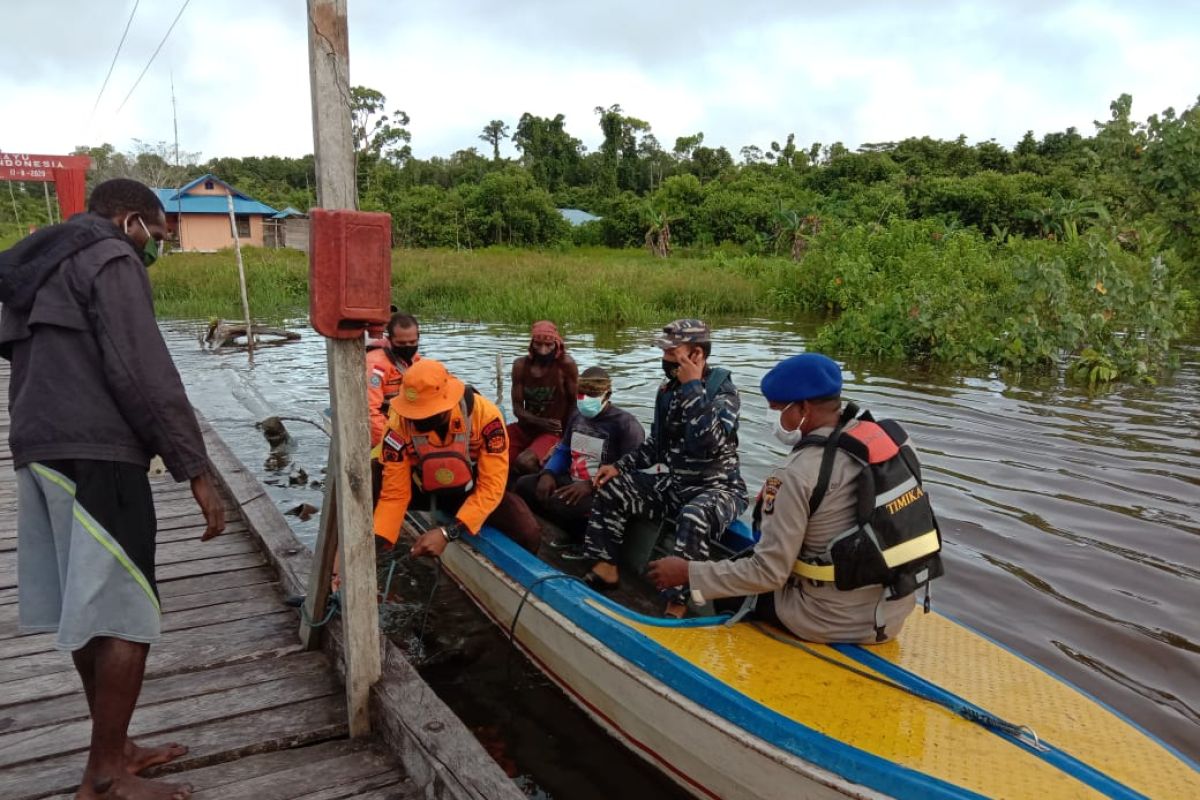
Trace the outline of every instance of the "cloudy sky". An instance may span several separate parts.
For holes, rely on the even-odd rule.
[[[1028,128],[1040,134],[1074,125],[1089,133],[1119,93],[1133,94],[1135,117],[1192,105],[1200,94],[1200,10],[1192,0],[1130,2],[1029,0],[811,3],[800,0],[612,0],[400,1],[350,0],[351,81],[378,89],[412,117],[413,151],[422,158],[482,144],[476,136],[492,118],[515,123],[522,113],[566,116],[568,129],[594,150],[600,138],[593,107],[618,103],[631,115],[647,120],[665,147],[679,136],[704,131],[707,144],[725,145],[735,154],[745,144],[767,145],[795,131],[799,143],[842,141],[850,146],[925,134],[1014,144]],[[65,153],[77,145],[110,142],[124,151],[136,140],[172,140],[171,78],[176,88],[180,149],[211,156],[300,155],[312,151],[304,0],[193,0],[142,82],[120,107],[184,0],[141,0],[108,86],[91,113],[135,0],[45,0],[7,4],[0,18],[0,152]]]

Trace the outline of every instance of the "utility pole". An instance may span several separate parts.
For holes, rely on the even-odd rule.
[[[174,165],[177,169],[180,165],[179,160],[179,142],[177,116],[176,99],[173,81],[173,69],[170,74],[170,81],[173,117],[174,139]]]
[[[371,687],[378,679],[381,672],[376,573],[372,513],[369,430],[366,407],[365,350],[362,336],[351,339],[327,339],[327,360],[334,428],[327,467],[327,494],[310,583],[309,599],[327,588],[331,566],[325,557],[333,549],[327,537],[337,534],[341,565],[341,603],[345,642],[345,674],[350,736],[360,737],[370,733],[368,702]],[[307,0],[310,68],[318,207],[330,209],[357,209],[350,105],[347,0]],[[313,640],[311,629],[305,631],[307,645]]]

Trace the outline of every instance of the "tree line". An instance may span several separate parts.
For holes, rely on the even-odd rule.
[[[1195,276],[1200,247],[1200,102],[1179,114],[1170,108],[1141,122],[1131,117],[1132,97],[1122,94],[1089,135],[1073,128],[1036,137],[1032,130],[1010,148],[994,141],[939,140],[926,136],[863,145],[853,150],[838,142],[801,144],[793,133],[772,142],[743,146],[736,157],[725,147],[706,144],[703,132],[677,138],[669,148],[657,139],[650,123],[625,113],[620,105],[596,106],[594,120],[603,135],[599,148],[591,151],[568,130],[565,117],[524,114],[512,125],[503,120],[490,120],[477,135],[482,144],[422,160],[412,154],[409,116],[376,90],[354,86],[351,97],[360,207],[392,213],[397,245],[409,247],[543,246],[564,243],[649,248],[654,252],[732,248],[744,253],[801,258],[820,231],[901,219],[941,221],[946,226],[978,229],[987,238],[1026,237],[1061,238],[1069,232],[1102,227],[1123,244],[1174,250]],[[219,157],[201,161],[198,153],[176,153],[165,144],[135,142],[132,152],[122,153],[108,144],[75,150],[94,159],[90,182],[127,175],[157,186],[177,185],[210,171],[269,205],[307,210],[316,200],[313,157]],[[45,218],[41,186],[17,184],[0,220]],[[579,208],[603,219],[572,229],[555,209]],[[501,158],[500,145],[507,139],[518,152],[517,158]]]

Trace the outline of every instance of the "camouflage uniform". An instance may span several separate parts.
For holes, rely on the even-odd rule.
[[[636,517],[660,518],[676,516],[676,554],[692,559],[707,559],[709,538],[716,537],[747,507],[746,487],[740,475],[737,432],[740,400],[727,372],[706,367],[704,378],[681,385],[673,378],[660,386],[650,435],[638,449],[616,461],[619,473],[596,492],[585,538],[586,556],[615,563],[630,519]],[[665,349],[687,343],[708,341],[708,326],[697,320],[681,320],[664,328],[665,336],[656,343]]]

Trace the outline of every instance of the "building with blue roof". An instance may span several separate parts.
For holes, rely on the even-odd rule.
[[[154,189],[163,205],[167,219],[169,231],[177,249],[185,251],[211,252],[234,246],[233,230],[229,219],[228,198],[232,196],[238,237],[243,245],[264,246],[264,220],[277,214],[277,210],[252,198],[211,174],[205,174],[178,188],[158,188]]]
[[[579,209],[571,208],[559,208],[558,211],[572,226],[578,226],[587,223],[601,220],[603,218]]]

